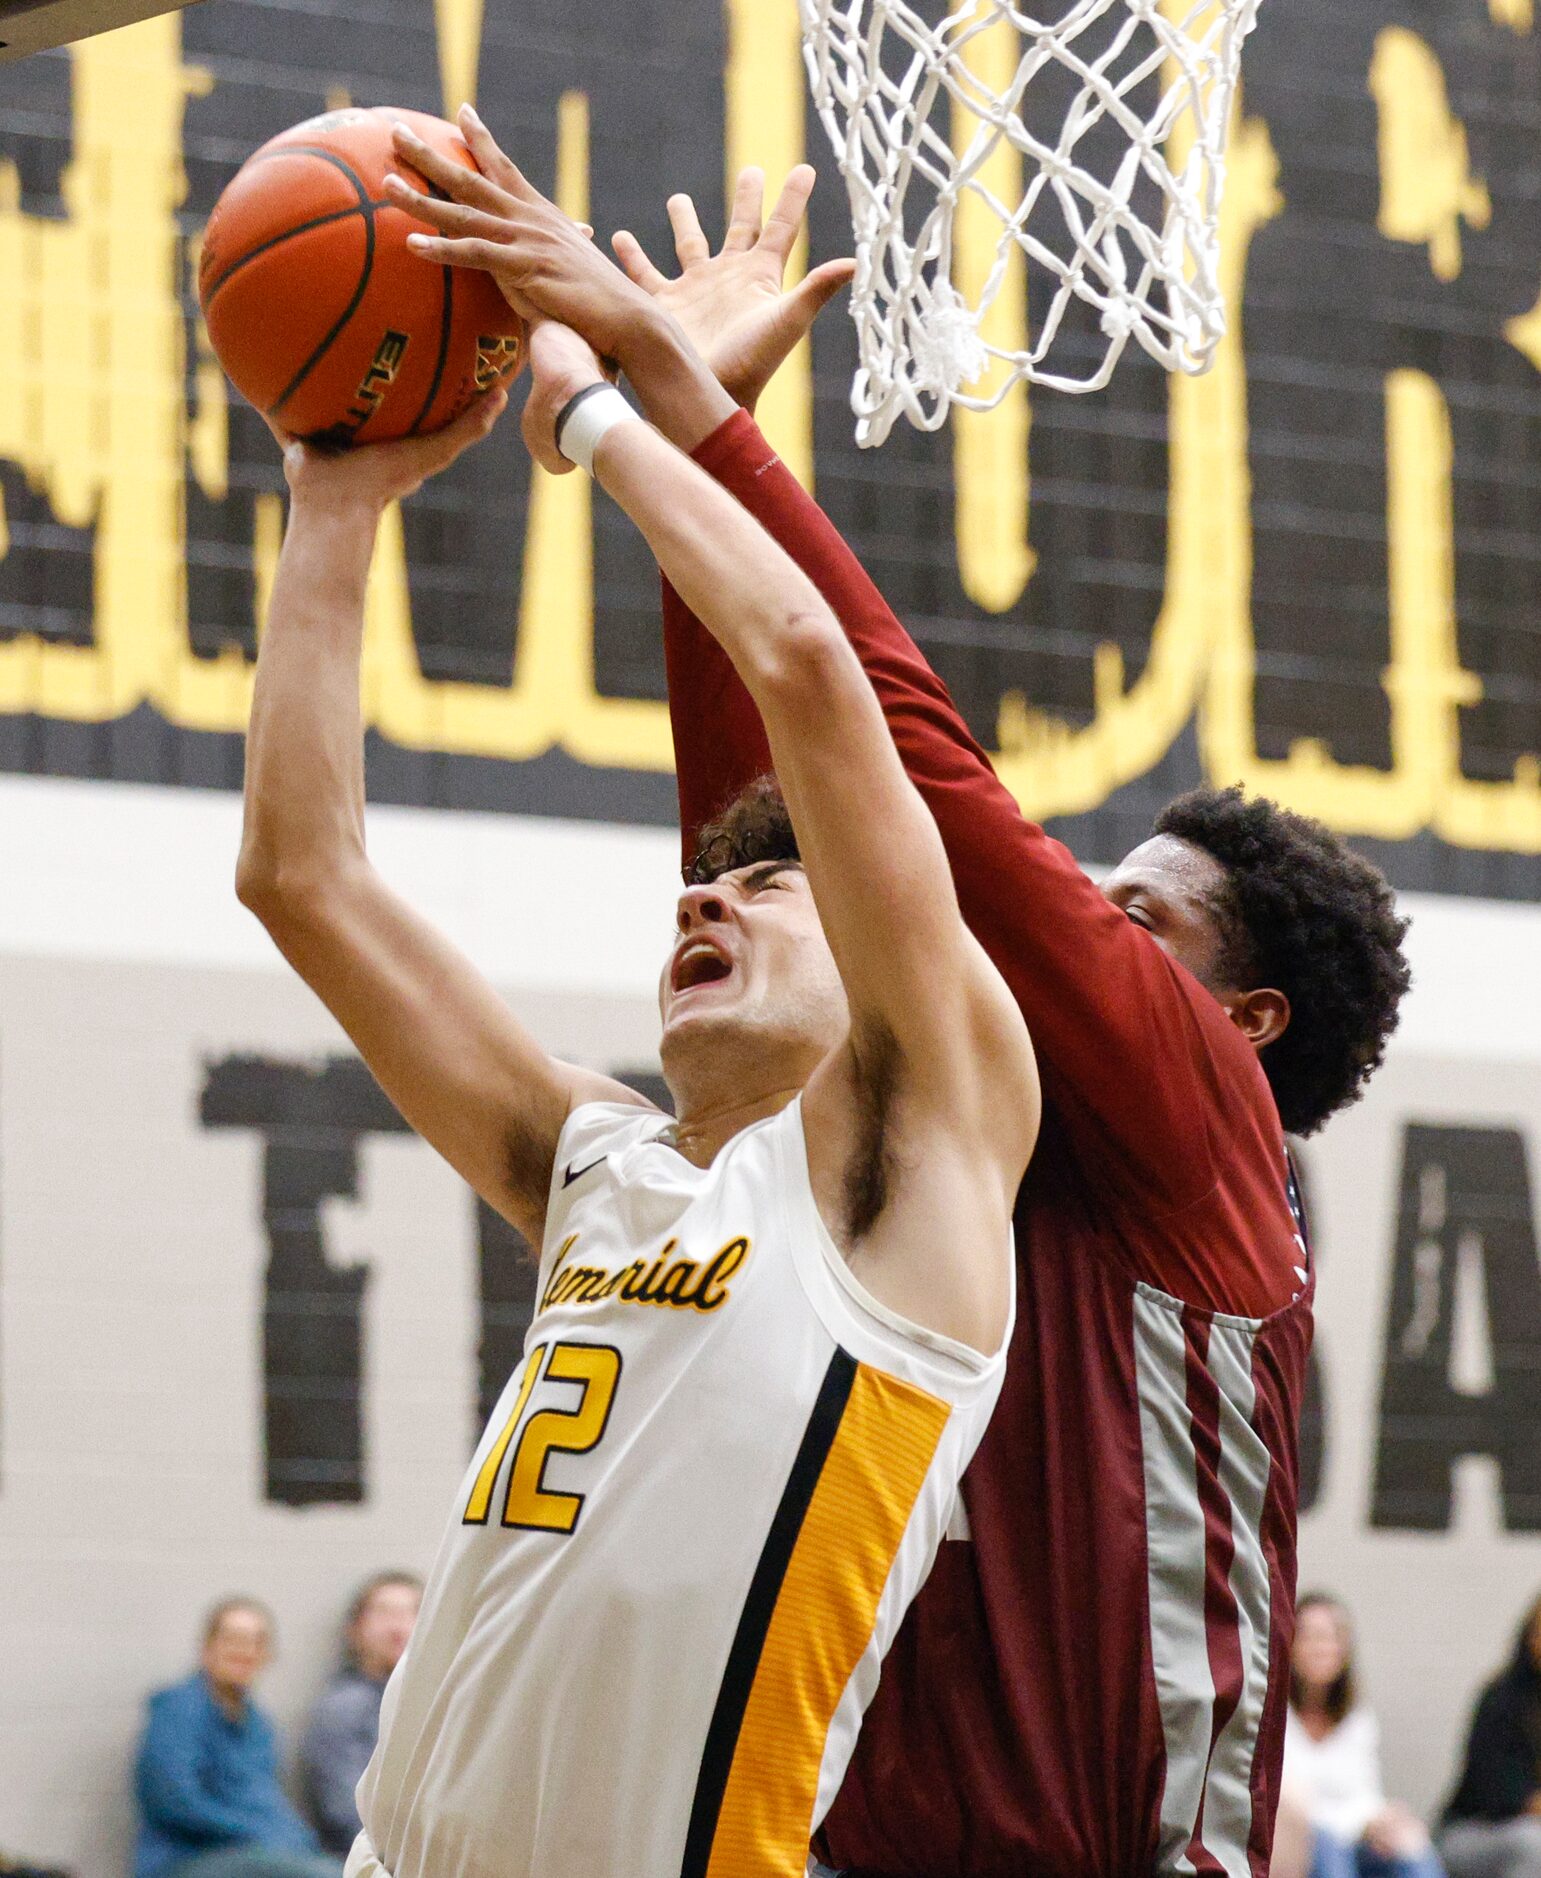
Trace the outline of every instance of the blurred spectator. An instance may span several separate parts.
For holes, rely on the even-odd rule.
[[[409,1642],[421,1602],[422,1581],[408,1572],[383,1572],[368,1580],[354,1595],[347,1623],[345,1664],[332,1678],[316,1704],[301,1748],[300,1767],[305,1802],[324,1848],[345,1858],[361,1826],[353,1795],[376,1744],[381,1703],[386,1684]]]
[[[1286,1731],[1284,1778],[1301,1797],[1312,1827],[1311,1878],[1439,1878],[1442,1869],[1424,1826],[1406,1806],[1386,1799],[1381,1782],[1378,1723],[1358,1698],[1348,1611],[1336,1600],[1321,1593],[1302,1597],[1297,1607]]]
[[[1439,1844],[1452,1878],[1541,1878],[1541,1602],[1538,1598],[1523,1622],[1510,1663],[1481,1693],[1472,1716],[1462,1776],[1443,1816]]]
[[[251,1699],[251,1689],[270,1658],[273,1626],[269,1611],[255,1600],[234,1597],[218,1604],[207,1619],[199,1670],[189,1678],[151,1696],[135,1769],[135,1791],[140,1815],[134,1862],[135,1878],[325,1878],[337,1878],[337,1864],[322,1857],[314,1836],[279,1788],[275,1727]]]

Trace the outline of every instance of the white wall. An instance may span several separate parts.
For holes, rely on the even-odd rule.
[[[329,1017],[289,973],[230,893],[239,804],[225,795],[0,778],[0,1801],[0,1847],[71,1863],[84,1878],[119,1878],[127,1860],[127,1766],[143,1693],[189,1668],[198,1613],[218,1594],[247,1589],[276,1606],[282,1649],[264,1696],[285,1724],[295,1724],[328,1665],[338,1610],[355,1579],[385,1563],[426,1567],[471,1436],[478,1323],[473,1215],[464,1188],[413,1139],[373,1136],[361,1145],[358,1199],[325,1203],[329,1259],[369,1263],[363,1388],[368,1495],[359,1506],[281,1507],[263,1497],[260,1338],[264,1262],[260,1138],[201,1125],[198,1106],[209,1063],[238,1052],[316,1061],[347,1048]],[[1453,1529],[1436,1535],[1372,1530],[1368,1516],[1402,1130],[1409,1120],[1515,1125],[1541,1144],[1541,1001],[1520,996],[1541,956],[1541,909],[1414,900],[1415,989],[1399,1046],[1368,1100],[1310,1147],[1321,1275],[1320,1349],[1330,1408],[1324,1494],[1303,1528],[1303,1579],[1341,1588],[1359,1610],[1367,1682],[1382,1714],[1392,1784],[1421,1806],[1440,1794],[1471,1688],[1503,1651],[1520,1604],[1541,1585],[1541,1537],[1503,1534],[1490,1463],[1463,1462]],[[653,981],[671,929],[676,842],[669,833],[379,808],[371,815],[371,845],[389,876],[460,942],[554,1048],[599,1065],[646,1064],[654,1051]],[[1481,1322],[1462,1342],[1463,1378],[1482,1384]]]

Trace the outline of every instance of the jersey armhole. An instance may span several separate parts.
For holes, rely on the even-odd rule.
[[[1004,1368],[1015,1319],[1016,1297],[1015,1257],[1009,1259],[1011,1299],[1006,1332],[999,1350],[989,1355],[910,1320],[875,1297],[852,1272],[820,1213],[811,1189],[800,1095],[785,1112],[786,1125],[777,1131],[783,1178],[781,1184],[798,1272],[813,1307],[842,1346],[856,1339],[875,1345],[889,1359],[873,1358],[907,1379],[913,1379],[960,1404],[995,1386]]]

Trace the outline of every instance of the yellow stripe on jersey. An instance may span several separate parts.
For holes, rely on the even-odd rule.
[[[499,1470],[535,1383],[546,1349],[546,1344],[539,1344],[531,1351],[527,1360],[513,1408],[498,1438],[479,1471],[462,1518],[462,1524],[485,1524],[488,1518],[491,1496]]]
[[[765,1635],[740,1726],[712,1841],[706,1878],[799,1878],[805,1872],[819,1775],[830,1725],[854,1669],[870,1642],[883,1590],[950,1413],[949,1404],[887,1374],[857,1363],[847,1401],[796,1538]]]

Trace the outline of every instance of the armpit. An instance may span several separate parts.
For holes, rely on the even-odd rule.
[[[891,1198],[895,1166],[892,1145],[893,1112],[902,1078],[903,1052],[894,1031],[882,1020],[867,1021],[851,1036],[852,1088],[854,1107],[853,1149],[843,1184],[844,1221],[848,1243],[859,1241],[873,1229]]]

